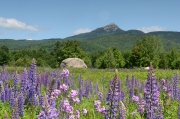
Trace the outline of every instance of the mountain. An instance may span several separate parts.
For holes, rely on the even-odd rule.
[[[101,37],[113,35],[124,34],[125,31],[119,28],[116,24],[112,23],[110,23],[110,24],[103,27],[98,28],[90,32],[86,33],[84,33],[76,35],[69,37],[65,38],[68,39],[89,39]]]
[[[39,40],[22,40],[4,39],[0,39],[0,46],[4,45],[8,46],[11,50],[32,49],[38,49],[40,48],[45,49],[48,51],[52,50],[54,45],[56,41],[76,40],[77,40],[83,49],[87,52],[92,52],[102,50],[100,51],[105,50],[109,47],[112,46],[116,46],[121,50],[131,50],[139,38],[140,40],[143,36],[147,36],[149,35],[159,37],[162,39],[163,46],[166,52],[174,48],[178,48],[176,49],[180,50],[180,32],[168,31],[160,31],[145,33],[141,31],[137,30],[129,30],[125,31],[120,28],[114,23],[111,23],[103,27],[98,28],[90,32],[72,36],[68,37],[64,39],[56,38],[47,39]]]
[[[131,30],[125,31],[121,29],[114,23],[111,23],[103,27],[98,28],[90,32],[86,33],[84,33],[76,35],[69,37],[65,38],[68,39],[92,39],[106,36],[110,36],[121,35],[127,34],[132,35],[137,35],[141,36],[146,35],[145,33],[139,30]]]

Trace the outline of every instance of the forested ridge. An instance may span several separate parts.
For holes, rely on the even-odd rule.
[[[140,37],[134,40],[130,40],[135,37],[132,35],[122,35],[120,36],[108,36],[90,40],[74,40],[70,39],[64,40],[54,40],[30,41],[23,40],[21,41],[8,40],[4,40],[5,43],[0,47],[0,65],[21,66],[28,66],[33,58],[35,58],[38,66],[45,66],[54,68],[59,67],[62,60],[72,57],[77,57],[83,59],[88,66],[94,68],[125,68],[144,67],[148,66],[151,61],[156,68],[161,68],[165,69],[169,68],[174,69],[180,69],[180,57],[179,44],[172,41],[168,41],[160,37],[150,36],[146,36]],[[20,49],[12,49],[17,47],[16,44],[18,45]],[[7,43],[12,41],[12,43],[10,44]],[[10,46],[13,45],[13,48]],[[3,40],[0,41],[3,42]]]
[[[118,49],[123,51],[126,50],[131,50],[137,41],[137,40],[142,38],[145,35],[140,36],[142,35],[133,34],[135,35],[124,34],[124,35],[106,36],[101,37],[87,40],[80,39],[76,39],[76,41],[78,41],[80,45],[86,52],[103,51],[107,49],[107,47],[111,47],[110,46],[114,47],[114,46],[118,47]],[[42,40],[22,40],[4,39],[0,39],[0,46],[6,45],[10,50],[23,50],[25,49],[36,50],[40,48],[45,49],[43,50],[49,51],[53,49],[53,45],[58,41],[61,42],[69,40],[75,40],[73,39],[54,39],[48,40],[50,39]],[[165,51],[169,51],[174,48],[175,48],[178,50],[180,50],[180,37],[175,38],[171,39],[165,38],[163,36],[159,35],[155,35],[156,37],[160,37],[162,40],[163,47]],[[151,35],[146,35],[149,36]]]

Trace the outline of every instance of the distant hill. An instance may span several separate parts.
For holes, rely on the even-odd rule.
[[[96,29],[90,32],[72,36],[68,37],[64,39],[56,38],[47,39],[39,40],[22,40],[4,39],[0,39],[0,46],[4,45],[8,46],[11,50],[32,49],[37,49],[42,48],[48,50],[52,50],[54,45],[56,41],[76,40],[77,40],[85,51],[90,52],[98,51],[100,50],[104,50],[111,46],[116,46],[121,50],[131,50],[138,39],[142,38],[143,36],[150,35],[156,36],[161,38],[165,51],[168,51],[172,49],[172,48],[176,48],[180,50],[180,32],[166,31],[159,31],[147,33],[137,30],[130,30],[126,31],[119,28],[116,24],[112,23],[110,24]]]

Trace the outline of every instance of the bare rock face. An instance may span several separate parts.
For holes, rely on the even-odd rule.
[[[63,60],[60,65],[61,68],[73,67],[74,68],[87,68],[87,66],[82,59],[78,58],[68,58],[64,60]]]
[[[111,23],[108,25],[103,27],[106,32],[115,31],[119,29],[119,28],[116,24],[112,23]]]

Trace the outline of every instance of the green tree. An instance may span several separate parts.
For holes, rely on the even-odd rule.
[[[175,69],[179,69],[179,66],[178,68],[179,64],[180,56],[180,51],[179,53],[177,49],[172,49],[168,55],[169,60],[169,64],[170,68]]]
[[[125,63],[124,59],[121,53],[118,49],[117,47],[111,47],[107,49],[100,57],[96,59],[95,66],[95,67],[100,68],[117,68],[122,67],[126,64]]]
[[[161,53],[160,56],[159,68],[161,68],[165,69],[169,68],[169,58],[166,53]]]
[[[132,50],[131,63],[132,61],[133,66],[142,67],[149,66],[149,62],[152,62],[154,67],[158,67],[159,61],[160,61],[159,57],[159,53],[161,53],[163,49],[162,45],[161,40],[159,37],[149,36],[144,36],[142,40],[138,40],[137,44],[135,44]]]
[[[58,41],[55,45],[54,51],[50,54],[54,56],[55,56],[57,63],[58,61],[58,67],[62,61],[67,58],[79,58],[83,59],[86,64],[89,65],[91,64],[91,62],[88,56],[85,52],[80,46],[78,42],[75,40],[70,40],[66,41],[60,42],[60,46]]]
[[[124,67],[128,68],[132,67],[132,64],[130,60],[132,54],[131,51],[126,51],[122,52],[123,57],[125,60],[124,59],[125,63]]]
[[[10,57],[11,59],[9,48],[6,46],[1,46],[0,49],[0,65],[7,65],[10,61]]]
[[[124,67],[125,63],[125,60],[122,54],[117,47],[113,47],[112,49],[115,60],[115,68],[120,68]]]

